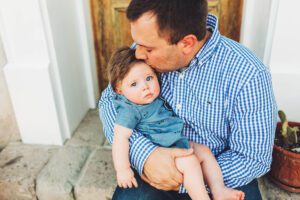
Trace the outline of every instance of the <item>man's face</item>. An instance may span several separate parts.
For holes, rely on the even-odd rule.
[[[135,21],[130,23],[131,25],[131,33],[133,40],[137,43],[136,50],[136,56],[138,59],[142,59],[149,65],[155,69],[160,72],[164,72],[173,71],[185,66],[183,62],[183,55],[179,45],[175,44],[174,45],[170,44],[167,38],[162,36],[159,36],[157,23],[156,22],[156,17],[150,13],[144,13],[139,19]]]
[[[136,104],[148,104],[152,102],[158,97],[160,92],[160,88],[158,80],[156,75],[153,69],[148,65],[143,62],[139,62],[134,64],[128,73],[117,87],[117,93],[124,95],[127,99]]]

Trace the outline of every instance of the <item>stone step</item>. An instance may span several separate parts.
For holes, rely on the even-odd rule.
[[[48,200],[52,199],[61,200],[86,199],[105,199],[111,196],[112,191],[115,186],[111,183],[116,182],[109,177],[113,177],[112,168],[111,150],[106,150],[103,146],[105,143],[105,138],[102,129],[97,110],[90,110],[82,121],[72,137],[53,157],[40,173],[38,177],[36,191],[39,200]]]
[[[0,200],[37,200],[35,188],[36,186],[35,182],[38,175],[42,169],[58,148],[57,146],[35,145],[13,144],[9,144],[0,154]]]
[[[42,200],[46,199],[57,200],[65,199],[72,200],[110,200],[116,185],[115,174],[112,161],[111,149],[105,140],[99,119],[97,110],[92,110],[87,113],[85,118],[75,132],[73,136],[63,147],[39,145],[26,145],[19,143],[8,145],[4,150],[0,152],[0,200]],[[262,194],[263,200],[300,200],[300,194],[292,193],[281,190],[266,178],[263,177],[259,179],[259,184]]]
[[[111,150],[106,148],[91,149],[90,147],[85,147],[65,146],[58,151],[50,160],[37,177],[36,193],[39,200],[94,200],[104,200],[111,199],[112,194],[116,184],[112,160]]]
[[[116,186],[115,172],[113,167],[111,150],[106,148],[102,148],[94,151],[91,155],[88,162],[83,170],[79,181],[75,186],[75,196],[76,200],[106,200],[111,199],[114,190]]]
[[[87,146],[97,148],[102,147],[106,140],[103,131],[102,125],[99,118],[98,111],[96,110],[90,110],[83,119],[78,127],[75,131],[72,137],[69,141],[66,142],[66,145],[75,146]]]
[[[272,182],[268,179],[267,175],[259,179],[259,185],[263,200],[300,200],[300,193],[295,193],[286,191],[279,188]]]
[[[92,151],[92,149],[88,147],[84,147],[64,146],[52,157],[48,163],[42,170],[38,176],[37,179],[36,193],[39,200],[74,200],[74,192],[73,194],[74,187],[77,182],[80,175],[81,171],[89,157]]]

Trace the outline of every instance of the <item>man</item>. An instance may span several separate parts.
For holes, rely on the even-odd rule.
[[[161,83],[161,95],[168,103],[177,116],[183,119],[185,124],[183,133],[191,141],[207,145],[213,152],[221,168],[226,186],[242,190],[245,194],[245,199],[261,199],[256,179],[266,173],[270,167],[276,120],[277,109],[273,93],[270,74],[264,65],[256,56],[243,46],[219,34],[216,17],[207,14],[207,0],[132,0],[127,10],[127,17],[130,21],[132,38],[135,42],[136,58],[142,59],[160,73]],[[190,155],[190,151],[182,149],[157,147],[146,138],[138,132],[134,132],[130,139],[130,159],[132,167],[136,169],[142,180],[136,175],[139,187],[128,189],[117,188],[113,199],[189,199],[188,195],[182,194],[184,190],[180,187],[179,193],[175,192],[182,183],[182,176],[175,167],[174,157]],[[112,143],[113,131],[113,125],[116,114],[111,101],[113,94],[110,85],[102,94],[99,104],[101,118],[107,139]]]

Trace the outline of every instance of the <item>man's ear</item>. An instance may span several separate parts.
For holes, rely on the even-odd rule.
[[[192,52],[197,42],[197,37],[195,35],[191,34],[190,34],[188,35],[187,35],[182,39],[178,42],[178,46],[179,44],[181,48],[183,53],[186,54],[188,54]]]

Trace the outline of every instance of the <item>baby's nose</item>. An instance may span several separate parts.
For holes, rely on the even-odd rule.
[[[149,87],[147,83],[144,83],[143,88],[143,90],[145,90],[149,89]]]

